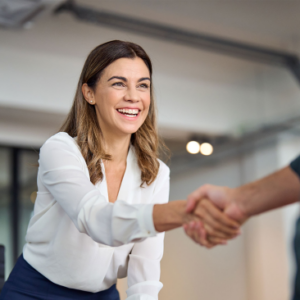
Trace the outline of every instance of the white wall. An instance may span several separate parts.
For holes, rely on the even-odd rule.
[[[68,112],[72,102],[77,80],[86,56],[92,48],[101,43],[113,39],[129,40],[141,44],[149,53],[154,65],[154,83],[159,109],[159,127],[175,130],[181,129],[190,132],[200,132],[226,134],[240,132],[258,125],[265,121],[277,121],[279,117],[296,114],[300,107],[299,88],[291,74],[283,68],[267,66],[184,46],[80,22],[67,15],[62,14],[58,16],[46,16],[38,21],[32,29],[20,31],[16,30],[0,30],[0,83],[0,107],[9,107],[24,108],[37,112],[44,111],[63,114]],[[5,130],[9,133],[9,125]]]
[[[164,288],[161,292],[161,299],[189,299],[193,300],[204,299],[217,300],[221,299],[242,300],[247,300],[247,288],[245,268],[244,236],[230,242],[228,246],[223,246],[210,250],[200,247],[188,239],[181,228],[166,234],[165,249],[165,254],[162,263],[162,281],[164,284]],[[240,173],[239,160],[236,159],[223,163],[217,166],[182,174],[173,178],[171,172],[171,181],[170,200],[185,199],[188,194],[200,185],[207,183],[234,186],[240,184]]]

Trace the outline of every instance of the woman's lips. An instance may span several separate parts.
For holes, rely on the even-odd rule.
[[[125,118],[126,119],[132,121],[136,120],[139,116],[140,115],[140,111],[139,110],[137,114],[126,114],[126,112],[121,112],[117,110],[116,110],[118,114]]]

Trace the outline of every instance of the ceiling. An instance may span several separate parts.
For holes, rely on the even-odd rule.
[[[289,74],[279,73],[272,68],[262,68],[257,65],[187,47],[134,35],[130,33],[118,33],[109,28],[105,29],[78,21],[66,12],[60,16],[43,15],[37,20],[32,28],[23,30],[0,30],[0,50],[2,54],[10,53],[15,60],[22,55],[32,59],[43,62],[47,56],[48,61],[70,61],[69,67],[80,68],[86,54],[106,34],[115,37],[124,36],[124,39],[135,40],[150,49],[150,54],[155,64],[157,80],[165,84],[157,87],[158,95],[162,89],[168,91],[161,98],[169,105],[174,105],[171,97],[167,103],[166,98],[173,84],[181,95],[195,95],[200,81],[202,94],[193,100],[196,102],[202,100],[202,110],[211,111],[211,108],[219,108],[218,103],[224,103],[220,96],[237,99],[229,104],[254,116],[250,121],[259,127],[269,116],[270,107],[278,105],[278,111],[288,114],[299,109],[298,88]],[[300,53],[300,1],[215,1],[135,0],[111,0],[107,1],[85,0],[76,0],[78,4],[154,22],[166,24],[188,30],[259,45],[281,50]],[[228,123],[230,127],[204,127],[214,117],[201,115],[200,119],[206,119],[200,126],[204,132],[226,133],[236,125],[228,121],[239,118],[238,125],[242,124],[245,117],[234,111],[229,116],[219,110],[211,124]],[[184,122],[175,127],[162,122],[161,131],[163,135],[176,139],[186,140],[192,133],[190,128],[196,128],[196,122],[186,128]],[[273,74],[264,94],[271,94],[266,97],[256,96],[256,87],[265,84],[259,81],[270,75]],[[61,111],[54,111],[45,120],[49,119],[53,114],[53,120],[62,118],[71,104],[67,101]],[[201,112],[197,104],[189,111],[190,119],[194,118],[199,123],[197,116]],[[293,94],[288,96],[293,100],[288,105],[284,96],[293,88]],[[278,87],[278,82],[283,82],[287,78],[286,90]],[[181,118],[180,103],[174,118]],[[4,112],[10,111],[14,119],[16,114],[11,112],[7,101]],[[21,111],[20,116],[36,120],[28,115]],[[264,106],[264,111],[258,117],[260,104]],[[273,100],[272,92],[278,95],[278,101]],[[51,101],[56,105],[60,98]],[[30,107],[24,108],[33,110],[35,103]],[[279,119],[278,114],[269,117]],[[165,55],[172,50],[173,56]],[[248,108],[248,103],[253,103],[252,108]],[[62,69],[64,76],[69,75]],[[258,98],[261,103],[254,103]],[[169,72],[173,76],[170,81]],[[212,106],[204,106],[211,102]],[[186,55],[190,59],[183,59]],[[244,103],[239,100],[245,98]],[[207,88],[207,93],[202,92]],[[196,87],[192,91],[190,87]],[[165,103],[159,103],[160,107]]]
[[[273,46],[280,49],[298,50],[300,37],[300,20],[299,16],[300,12],[300,2],[286,0],[282,1],[272,0],[267,0],[253,1],[249,0],[223,1],[196,1],[156,0],[147,1],[131,0],[111,0],[107,1],[91,0],[77,0],[77,4],[88,5],[95,8],[112,11],[134,17],[149,20],[199,32],[213,34],[224,37],[266,45]]]

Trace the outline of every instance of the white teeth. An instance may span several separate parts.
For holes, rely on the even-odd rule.
[[[139,110],[137,109],[117,109],[118,111],[124,114],[128,115],[132,115],[136,116],[139,112]]]

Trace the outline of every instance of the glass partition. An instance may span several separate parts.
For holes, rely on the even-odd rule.
[[[29,221],[33,210],[34,202],[36,197],[37,185],[38,156],[39,155],[37,151],[24,150],[20,152],[20,172],[19,176],[20,184],[19,183],[20,189],[19,198],[20,196],[19,205],[19,214],[18,231],[19,235],[18,240],[18,253],[21,254],[25,241],[25,237]]]
[[[29,221],[33,210],[34,202],[36,197],[37,185],[38,151],[29,149],[22,149],[14,147],[0,147],[0,245],[5,245],[5,278],[7,278],[12,269],[17,258],[22,252],[25,241],[25,237]]]
[[[11,184],[11,170],[10,165],[11,157],[9,149],[0,147],[0,244],[5,246],[5,277],[7,277],[13,266],[12,233],[12,223],[10,194]]]

